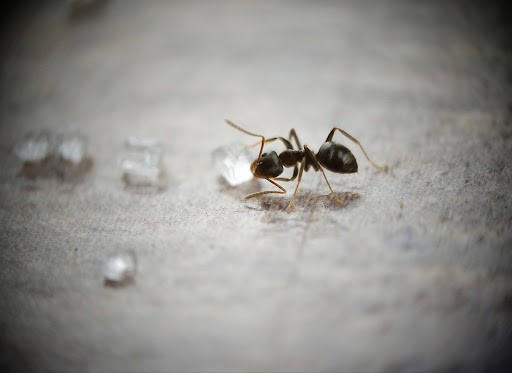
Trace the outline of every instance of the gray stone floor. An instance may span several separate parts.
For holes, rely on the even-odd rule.
[[[506,354],[512,340],[512,215],[511,180],[512,128],[510,20],[500,6],[474,2],[167,2],[101,1],[75,8],[68,3],[50,3],[3,12],[0,124],[0,365],[13,371],[339,371],[505,370],[512,362]],[[228,187],[210,162],[213,149],[234,142],[253,143],[254,139],[225,125],[224,117],[265,136],[286,136],[293,126],[302,142],[317,150],[333,126],[340,126],[360,140],[374,161],[389,164],[388,173],[371,168],[360,150],[337,134],[336,139],[351,148],[359,161],[358,175],[327,174],[334,189],[347,203],[336,205],[320,173],[306,172],[291,213],[284,212],[296,183],[282,183],[289,193],[242,201],[243,195],[272,187],[256,180],[237,187]],[[82,179],[35,178],[20,176],[21,165],[12,152],[13,145],[31,130],[55,131],[75,125],[87,136],[92,168]],[[124,187],[118,162],[127,136],[155,137],[165,145],[166,189],[158,193],[138,193]],[[134,283],[118,288],[104,287],[101,264],[112,253],[132,249],[140,265]]]

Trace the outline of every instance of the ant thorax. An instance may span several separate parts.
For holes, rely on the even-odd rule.
[[[285,150],[279,155],[279,159],[284,167],[292,167],[296,165],[297,163],[301,161],[304,156],[302,151],[298,150]]]

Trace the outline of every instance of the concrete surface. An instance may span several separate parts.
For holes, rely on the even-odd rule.
[[[1,340],[0,365],[13,371],[397,371],[506,370],[510,365],[512,294],[511,172],[512,128],[510,20],[500,3],[474,2],[147,2],[111,1],[77,6],[53,2],[5,10],[2,32],[0,158],[0,310]],[[327,174],[335,191],[348,202],[343,207],[335,204],[320,173],[306,173],[291,214],[284,212],[295,183],[282,183],[289,193],[242,201],[242,196],[269,187],[256,181],[229,188],[211,165],[212,150],[235,141],[251,144],[254,139],[225,125],[224,117],[265,136],[287,135],[294,126],[302,142],[317,150],[333,126],[339,125],[361,141],[375,161],[390,165],[387,174],[373,169],[354,145],[336,136],[356,154],[360,170],[358,175]],[[74,125],[87,135],[92,168],[83,180],[19,177],[21,165],[11,148],[28,131],[41,128],[54,131]],[[125,138],[134,135],[157,138],[164,144],[167,185],[163,192],[146,194],[124,188],[118,163]],[[136,253],[139,267],[134,283],[118,288],[104,287],[101,266],[108,256],[127,249]]]

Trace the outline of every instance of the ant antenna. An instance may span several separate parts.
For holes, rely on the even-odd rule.
[[[239,130],[240,131],[252,136],[256,137],[260,137],[262,139],[261,144],[261,146],[257,161],[258,162],[260,160],[265,142],[265,138],[264,136],[252,133],[240,127],[229,120],[227,119],[225,119],[226,123]]]

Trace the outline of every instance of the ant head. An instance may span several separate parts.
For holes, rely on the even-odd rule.
[[[271,150],[269,153],[263,153],[259,159],[255,161],[251,164],[251,171],[255,177],[264,178],[271,178],[276,177],[282,174],[283,170],[283,166],[276,152]]]

